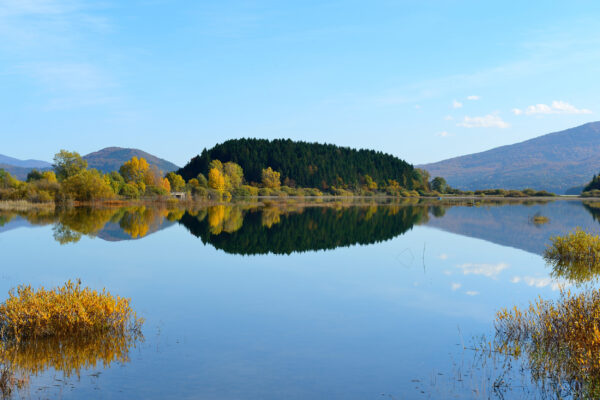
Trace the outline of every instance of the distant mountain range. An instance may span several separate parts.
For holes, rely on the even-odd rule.
[[[499,147],[479,153],[457,157],[434,163],[417,166],[428,171],[432,177],[443,176],[452,187],[466,190],[493,188],[519,189],[530,188],[538,190],[546,190],[561,194],[565,193],[576,194],[580,192],[582,187],[596,174],[600,172],[600,122],[593,122],[573,128],[548,134],[516,144]]]
[[[11,157],[0,154],[0,164],[9,165],[24,168],[51,168],[52,164],[45,161],[29,159],[30,160],[21,160]]]
[[[97,169],[103,172],[118,171],[121,165],[134,156],[145,158],[151,166],[153,165],[165,173],[178,170],[178,166],[170,162],[138,149],[113,147],[108,147],[92,153],[88,154],[82,157],[88,162],[88,167]],[[4,169],[20,180],[26,179],[27,175],[32,169],[47,170],[52,168],[52,163],[39,160],[21,160],[0,154],[0,169]]]

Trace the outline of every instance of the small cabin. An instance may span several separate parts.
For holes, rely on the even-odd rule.
[[[185,199],[186,197],[186,193],[184,192],[171,192],[171,196],[178,199]]]

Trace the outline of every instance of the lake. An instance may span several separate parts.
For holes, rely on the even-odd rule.
[[[403,202],[263,202],[188,208],[143,206],[9,212],[0,210],[0,249],[2,256],[0,299],[5,300],[10,289],[21,284],[51,287],[79,278],[87,286],[130,298],[138,315],[144,317],[143,340],[135,340],[116,357],[90,344],[74,344],[69,353],[49,345],[31,349],[15,366],[29,372],[27,381],[13,392],[14,398],[277,399],[322,399],[536,398],[549,393],[533,381],[519,360],[509,368],[473,349],[493,335],[495,314],[501,307],[526,306],[535,298],[556,299],[562,286],[578,290],[578,284],[553,273],[541,256],[551,237],[579,228],[599,232],[600,204],[575,200],[509,202],[472,200],[435,202],[415,201]],[[86,353],[87,360],[77,360],[76,355]],[[540,223],[536,216],[547,217]]]

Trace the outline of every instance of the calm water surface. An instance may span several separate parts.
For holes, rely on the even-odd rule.
[[[0,212],[0,299],[4,300],[9,289],[23,283],[51,287],[79,277],[85,285],[131,298],[135,310],[146,319],[143,329],[144,340],[130,346],[127,360],[108,361],[99,353],[95,365],[88,363],[66,377],[59,364],[44,364],[24,387],[14,392],[14,398],[85,398],[318,399],[535,398],[540,395],[525,372],[503,370],[491,361],[483,362],[472,349],[482,335],[492,335],[495,312],[502,307],[524,306],[538,297],[557,298],[559,286],[573,284],[553,275],[540,256],[551,236],[566,233],[577,226],[598,233],[598,205],[576,201],[556,201],[502,204],[452,205],[437,203],[364,205],[284,204],[221,206],[188,210],[145,207],[70,210],[65,212]],[[493,388],[499,373],[512,384]],[[536,225],[531,219],[536,215],[548,216],[549,222]]]

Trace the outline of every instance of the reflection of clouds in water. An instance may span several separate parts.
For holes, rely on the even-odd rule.
[[[512,283],[518,283],[522,282],[531,287],[535,287],[539,288],[548,287],[555,291],[565,287],[569,286],[567,282],[562,280],[556,280],[549,277],[514,276],[511,280]]]
[[[462,269],[465,276],[470,274],[477,275],[481,275],[495,279],[503,270],[508,268],[509,265],[505,263],[491,264],[481,264],[465,263],[467,264],[458,265],[457,268]]]
[[[459,283],[451,283],[451,287],[452,291],[455,291],[459,289],[462,285]]]
[[[466,291],[465,294],[469,296],[474,296],[479,295],[479,292],[477,291]]]

